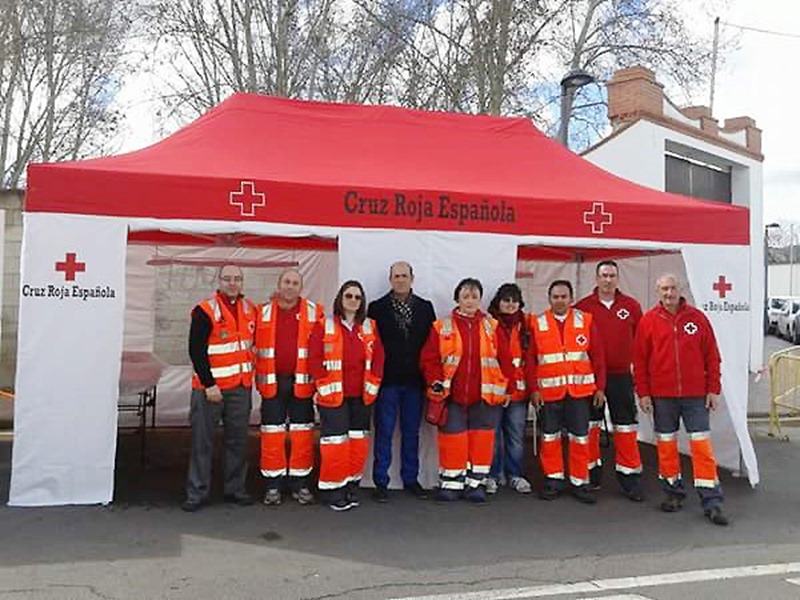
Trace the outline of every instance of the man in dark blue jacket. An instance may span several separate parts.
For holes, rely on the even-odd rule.
[[[432,303],[412,293],[413,269],[408,262],[396,262],[390,267],[389,276],[391,291],[369,305],[368,316],[376,321],[385,352],[384,375],[379,395],[375,405],[375,414],[373,480],[376,487],[373,497],[378,502],[388,502],[389,469],[392,457],[392,438],[398,415],[400,419],[401,443],[401,476],[405,490],[421,499],[427,498],[427,493],[418,482],[419,462],[419,436],[424,398],[423,391],[424,383],[419,367],[419,356],[436,316]]]

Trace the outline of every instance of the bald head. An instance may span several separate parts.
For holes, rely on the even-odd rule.
[[[398,261],[391,265],[389,273],[389,280],[394,295],[402,299],[408,297],[411,292],[414,278],[413,275],[413,269],[409,263],[404,261]]]
[[[677,312],[680,302],[681,293],[680,292],[680,285],[678,277],[670,273],[666,273],[658,277],[656,281],[656,292],[662,305],[669,311],[673,313]]]

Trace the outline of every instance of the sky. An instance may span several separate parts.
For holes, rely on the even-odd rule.
[[[800,79],[796,78],[800,56],[800,3],[796,0],[732,0],[726,22],[738,25],[792,34],[797,37],[773,35],[743,30],[739,34],[739,49],[728,56],[717,78],[714,107],[714,115],[722,122],[726,117],[751,116],[762,131],[762,151],[765,157],[763,188],[765,222],[800,222],[800,122],[798,116],[797,104],[800,99]]]
[[[765,155],[763,189],[765,223],[800,223],[800,124],[796,105],[800,100],[800,79],[796,76],[800,54],[800,0],[728,0],[728,11],[723,16],[723,37],[738,36],[738,48],[726,56],[718,72],[715,92],[714,113],[721,125],[725,119],[740,116],[751,116],[762,131],[762,151]],[[141,90],[150,88],[152,83],[146,74],[125,86],[120,99],[128,112],[119,151],[128,151],[154,143],[164,133],[158,131],[156,114],[153,103],[142,98]],[[739,29],[734,24],[793,35],[774,35]],[[693,104],[708,104],[708,94],[694,100]]]

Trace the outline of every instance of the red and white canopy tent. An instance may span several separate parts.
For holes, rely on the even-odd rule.
[[[714,323],[723,355],[723,390],[727,408],[715,415],[712,426],[721,465],[738,471],[743,464],[752,484],[758,483],[758,468],[746,425],[749,287],[749,226],[747,209],[661,193],[612,176],[551,141],[525,119],[423,112],[391,107],[319,103],[237,94],[173,135],[149,148],[123,155],[68,163],[30,165],[23,238],[15,432],[10,504],[33,505],[109,502],[112,498],[118,386],[125,307],[125,263],[128,240],[193,243],[197,235],[253,236],[295,244],[338,243],[339,277],[359,277],[370,290],[383,291],[388,263],[407,258],[415,265],[416,286],[436,301],[439,312],[447,310],[455,283],[462,276],[480,276],[490,294],[494,284],[514,279],[518,260],[557,260],[670,252],[681,254],[694,299]]]

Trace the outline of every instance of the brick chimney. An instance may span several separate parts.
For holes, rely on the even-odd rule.
[[[638,66],[617,71],[607,83],[608,99],[608,116],[613,129],[628,121],[636,121],[643,113],[658,117],[663,117],[663,107],[664,97],[663,86],[656,81],[654,72],[644,67]]]
[[[663,86],[657,82],[653,71],[641,66],[637,66],[616,71],[607,83],[608,101],[608,117],[613,130],[617,130],[621,125],[634,122],[643,117],[647,118],[664,126],[679,131],[738,150],[745,150],[761,160],[761,130],[757,128],[754,120],[747,116],[726,119],[722,128],[709,107],[700,105],[679,108],[665,96]],[[743,140],[737,134],[741,131],[746,132]]]

